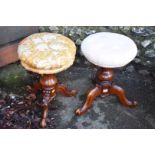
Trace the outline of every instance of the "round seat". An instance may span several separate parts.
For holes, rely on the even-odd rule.
[[[33,34],[21,41],[18,47],[18,55],[22,65],[28,70],[34,72],[41,74],[52,74],[60,72],[66,69],[72,65],[74,61],[76,52],[76,47],[73,41],[66,37],[62,35],[54,33],[49,33],[43,32],[45,33],[39,33]]]
[[[106,68],[113,68],[120,67],[124,66],[134,59],[137,53],[137,48],[135,43],[129,38],[123,35],[115,33],[105,32],[100,32],[91,35],[84,39],[81,45],[81,49],[84,56],[92,63],[98,66]]]

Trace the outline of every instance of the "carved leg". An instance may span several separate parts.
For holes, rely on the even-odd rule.
[[[48,103],[46,103],[42,105],[43,110],[42,119],[40,125],[43,129],[44,128],[46,127],[46,120],[48,113]]]
[[[46,126],[46,119],[48,115],[48,104],[53,100],[56,95],[56,91],[55,93],[57,83],[57,79],[54,75],[50,75],[46,74],[48,75],[43,75],[40,80],[40,84],[42,89],[42,93],[43,99],[41,105],[42,109],[43,107],[43,111],[42,118],[40,124],[42,128],[45,128]]]
[[[111,93],[109,94],[116,95],[117,96],[122,104],[127,107],[135,107],[138,103],[135,101],[132,102],[130,101],[126,98],[124,90],[120,87],[116,85],[112,85],[109,91]]]
[[[38,91],[41,87],[40,83],[38,82],[37,82],[32,86],[34,87],[28,86],[30,85],[26,86],[26,90],[31,94],[29,95],[25,98],[27,101],[25,104],[17,105],[15,105],[15,107],[17,110],[18,111],[26,110],[29,109],[33,109],[34,108],[34,104],[33,103],[35,102],[32,102],[36,99],[36,95]]]
[[[70,97],[70,96],[74,96],[78,93],[77,92],[76,90],[68,90],[65,85],[61,84],[57,84],[56,91],[61,93],[65,96]]]
[[[40,124],[41,127],[44,128],[46,127],[47,123],[46,124],[46,119],[48,115],[48,104],[54,99],[55,95],[54,93],[53,96],[50,96],[49,92],[47,92],[43,90],[45,92],[43,93],[48,93],[46,94],[44,94],[43,99],[43,103],[44,104],[40,105],[43,109],[42,118]]]
[[[95,88],[88,93],[86,101],[83,106],[82,108],[77,109],[75,113],[78,115],[81,115],[85,113],[92,105],[94,99],[98,96],[102,94],[102,89],[98,86],[95,87]]]
[[[33,87],[29,86],[29,85],[26,87],[28,92],[32,93],[29,95],[34,99],[36,99],[36,95],[39,89],[41,89],[41,84],[39,82],[35,82],[37,83],[34,83]]]

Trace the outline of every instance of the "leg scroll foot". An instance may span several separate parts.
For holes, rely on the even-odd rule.
[[[77,114],[75,115],[81,115],[85,113],[92,105],[94,99],[98,96],[102,94],[102,89],[100,87],[96,86],[95,88],[88,93],[86,101],[83,106],[82,108],[77,109],[75,113]]]
[[[130,101],[126,98],[124,90],[120,87],[116,85],[112,85],[112,87],[110,89],[110,94],[115,95],[117,96],[122,104],[127,107],[135,107],[138,103],[135,101],[132,102]]]

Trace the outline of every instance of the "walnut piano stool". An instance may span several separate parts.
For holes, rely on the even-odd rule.
[[[41,76],[40,80],[36,83],[35,83],[33,87],[29,86],[27,87],[31,94],[34,98],[35,100],[38,90],[42,90],[42,103],[39,103],[43,110],[42,118],[40,124],[41,128],[45,128],[47,124],[46,120],[48,113],[48,107],[49,103],[53,100],[57,93],[59,92],[66,96],[75,96],[77,92],[74,90],[69,90],[62,84],[58,83],[58,81],[55,75],[57,73],[67,69],[68,68],[73,64],[75,57],[76,51],[76,47],[74,43],[68,38],[62,35],[53,33],[35,33],[21,41],[18,47],[18,55],[22,65],[25,69],[34,73],[37,73],[41,75]]]
[[[130,101],[126,98],[125,93],[125,92],[122,88],[118,86],[113,83],[113,68],[122,67],[124,66],[134,59],[137,53],[137,48],[134,42],[129,38],[123,35],[115,33],[105,32],[100,32],[91,35],[84,39],[84,40],[81,45],[81,49],[83,54],[87,59],[89,61],[97,66],[101,67],[100,68],[97,72],[95,82],[96,80],[96,87],[89,92],[87,96],[86,100],[82,108],[78,108],[75,112],[77,115],[81,115],[85,113],[92,105],[95,98],[101,95],[103,96],[112,95],[116,95],[119,99],[122,104],[127,107],[134,107],[138,104],[137,103],[136,101]]]

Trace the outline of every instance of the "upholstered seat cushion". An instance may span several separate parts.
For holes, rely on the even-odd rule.
[[[81,49],[84,56],[91,62],[96,65],[101,67],[112,68],[121,67],[127,64],[134,59],[137,53],[137,48],[135,43],[129,38],[123,35],[115,33],[105,32],[99,32],[101,33],[96,33],[91,35],[84,39],[81,45]]]
[[[76,52],[76,47],[74,43],[68,38],[62,35],[53,33],[37,33],[28,37],[21,41],[18,47],[18,54],[21,61],[21,64],[28,70],[41,74],[51,74],[59,72],[66,69],[72,65],[74,61]]]

